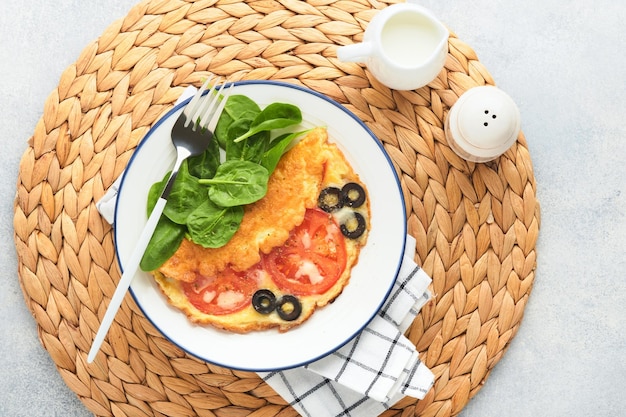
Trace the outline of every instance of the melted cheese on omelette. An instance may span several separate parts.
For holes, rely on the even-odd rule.
[[[238,272],[247,271],[256,266],[254,276],[258,288],[270,289],[279,299],[285,292],[275,284],[268,272],[258,267],[263,254],[267,255],[275,248],[282,246],[288,239],[291,231],[303,222],[306,210],[316,208],[321,189],[330,186],[340,187],[347,182],[359,182],[359,178],[336,145],[328,142],[326,129],[318,128],[312,131],[283,156],[269,180],[267,194],[260,200],[245,207],[244,216],[239,229],[225,246],[218,248],[205,248],[185,239],[174,255],[153,273],[159,285],[171,304],[180,309],[193,321],[237,332],[244,332],[275,327],[285,330],[301,323],[311,316],[316,308],[326,305],[339,295],[349,280],[351,270],[358,260],[360,247],[365,244],[367,233],[357,239],[344,239],[347,257],[345,269],[335,284],[322,294],[297,296],[302,306],[302,313],[295,321],[283,321],[275,312],[263,316],[250,305],[229,314],[207,314],[197,309],[186,296],[183,290],[185,283],[195,282],[200,277],[215,277],[228,268]],[[242,294],[232,290],[218,295],[213,294],[224,307],[240,302]],[[320,278],[310,265],[302,265],[303,271],[308,268],[307,272],[312,282]],[[365,217],[369,226],[369,206],[367,201],[359,210]]]

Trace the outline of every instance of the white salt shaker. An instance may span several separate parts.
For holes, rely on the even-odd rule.
[[[494,159],[506,152],[516,141],[521,128],[520,112],[517,106],[510,96],[500,89],[493,86],[481,86],[469,89],[459,98],[449,111],[445,124],[445,133],[449,146],[460,156],[468,161],[479,162],[486,162]]]

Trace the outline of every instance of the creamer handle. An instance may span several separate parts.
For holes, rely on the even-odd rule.
[[[340,61],[347,62],[364,62],[367,58],[371,56],[373,48],[371,42],[364,42],[360,43],[339,47],[337,50],[337,56]]]

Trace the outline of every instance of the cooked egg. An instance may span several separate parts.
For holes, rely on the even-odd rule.
[[[346,266],[336,283],[322,294],[298,296],[303,311],[296,320],[286,321],[280,318],[276,312],[261,314],[254,309],[250,303],[234,312],[226,314],[206,314],[194,306],[184,294],[182,282],[191,282],[200,277],[214,277],[228,267],[235,271],[242,272],[254,267],[253,279],[258,287],[272,291],[278,299],[287,294],[277,286],[267,271],[258,266],[263,256],[269,254],[272,250],[285,244],[292,230],[303,222],[306,210],[317,208],[319,193],[330,185],[339,186],[351,182],[360,183],[359,178],[336,145],[329,142],[326,129],[318,128],[312,131],[283,156],[269,180],[267,194],[260,200],[245,207],[244,216],[239,229],[228,243],[220,248],[204,248],[188,240],[184,240],[177,252],[153,275],[171,304],[180,309],[193,321],[237,332],[243,332],[277,327],[281,330],[286,330],[305,321],[318,308],[324,306],[336,298],[348,283],[352,267],[357,263],[360,249],[366,243],[366,234],[358,239],[344,239],[346,250]],[[239,290],[232,288],[210,295],[204,295],[226,310],[252,297]],[[317,284],[325,278],[314,262],[304,261],[297,270],[295,278],[307,276],[311,284]],[[312,237],[305,232],[302,237],[302,245],[310,248]],[[369,201],[357,210],[369,219]]]

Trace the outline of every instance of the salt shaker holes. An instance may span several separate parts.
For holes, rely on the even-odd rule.
[[[486,128],[489,124],[488,122],[484,122],[483,124]],[[489,114],[489,110],[485,110],[484,112],[487,116]],[[492,119],[496,119],[497,117],[494,113],[492,116]]]
[[[472,88],[462,94],[446,116],[445,127],[446,138],[450,148],[463,158],[473,162],[485,162],[497,158],[513,145],[520,131],[520,117],[519,110],[511,98],[501,90],[494,86],[481,86]]]

